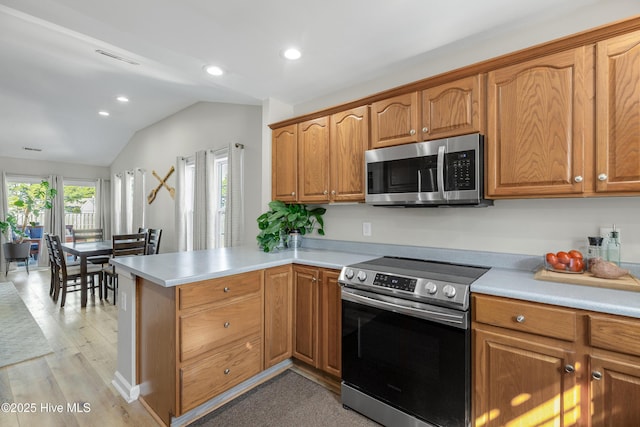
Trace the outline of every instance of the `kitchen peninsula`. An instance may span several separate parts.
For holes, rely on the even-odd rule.
[[[472,294],[540,304],[569,308],[640,319],[640,293],[533,280],[533,272],[541,261],[537,257],[458,250],[390,245],[370,245],[322,240],[319,249],[309,240],[309,248],[266,254],[253,247],[242,247],[114,259],[119,275],[118,357],[114,385],[128,401],[140,398],[160,422],[169,425],[184,425],[290,366],[291,348],[288,356],[270,360],[265,353],[269,340],[266,310],[282,304],[281,295],[267,300],[268,293],[278,285],[272,272],[288,271],[290,281],[292,268],[305,271],[316,269],[335,274],[342,266],[370,260],[382,255],[390,255],[488,266],[492,269],[471,285]],[[225,339],[225,334],[239,331],[242,340]],[[308,281],[312,287],[330,276],[320,275],[316,282]],[[170,389],[171,393],[153,393],[159,388]],[[637,276],[639,265],[629,265]],[[302,322],[294,316],[288,323]],[[476,307],[474,317],[479,315],[481,307]],[[168,408],[161,416],[158,408]],[[214,351],[214,344],[224,352]],[[231,381],[237,371],[242,374]],[[300,327],[310,328],[307,322]]]

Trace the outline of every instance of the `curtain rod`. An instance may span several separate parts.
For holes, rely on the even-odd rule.
[[[244,144],[239,143],[235,143],[235,147],[240,149],[244,149],[245,148]]]

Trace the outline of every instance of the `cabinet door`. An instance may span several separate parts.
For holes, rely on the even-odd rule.
[[[501,426],[510,425],[533,426],[543,425],[574,426],[578,421],[580,414],[580,389],[576,386],[575,358],[574,353],[558,344],[557,346],[537,343],[540,339],[532,335],[530,339],[512,337],[506,333],[489,332],[478,327],[474,331],[474,417],[477,427]]]
[[[272,130],[272,199],[288,202],[293,202],[297,200],[298,151],[297,146],[297,124],[284,127]]]
[[[488,114],[487,145],[488,159],[487,176],[489,196],[538,196],[583,193],[585,184],[585,146],[591,147],[593,137],[591,101],[588,95],[589,75],[588,70],[593,64],[593,51],[583,47],[496,70],[488,73]]]
[[[597,87],[597,114],[596,127],[597,131],[596,154],[596,191],[640,191],[640,137],[638,133],[640,126],[640,32],[635,32],[597,43],[597,67],[596,71]]]
[[[294,312],[293,345],[293,356],[310,365],[317,367],[318,353],[317,339],[318,333],[318,317],[317,302],[319,270],[317,269],[295,265],[293,268],[294,280]]]
[[[417,130],[419,116],[418,111],[419,106],[417,91],[412,93],[396,96],[392,98],[372,103],[371,107],[372,123],[372,133],[371,148],[376,148],[414,142],[418,142],[419,134]]]
[[[308,121],[298,124],[298,130],[299,170],[298,183],[299,195],[298,200],[302,202],[329,202],[329,117],[323,117],[318,119]]]
[[[265,269],[265,369],[291,357],[292,353],[292,337],[293,291],[292,270],[290,265]]]
[[[593,405],[592,422],[593,427],[640,426],[640,368],[640,364],[626,362],[610,357],[590,357],[590,369],[591,391]]]
[[[365,193],[364,152],[368,149],[369,137],[369,106],[364,106],[331,115],[330,126],[331,177],[330,187],[331,199],[335,201],[364,201]]]
[[[320,364],[320,368],[326,372],[337,377],[341,377],[341,290],[338,281],[339,271],[329,270],[323,270],[320,289],[320,320],[321,334],[320,347],[321,351]]]
[[[481,75],[477,75],[421,91],[422,117],[421,140],[426,140],[483,131],[484,109],[481,103],[482,95]]]

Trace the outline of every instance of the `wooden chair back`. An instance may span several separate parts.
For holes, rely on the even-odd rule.
[[[72,236],[73,243],[100,241],[104,240],[104,234],[103,229],[79,229],[71,228]]]
[[[147,244],[147,233],[135,233],[131,234],[112,235],[113,257],[136,255],[145,255]]]
[[[159,249],[162,232],[162,229],[146,228],[139,228],[138,233],[147,233],[147,246],[146,255],[153,255],[159,253]]]

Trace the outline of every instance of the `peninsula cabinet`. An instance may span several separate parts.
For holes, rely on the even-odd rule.
[[[291,265],[285,265],[264,270],[265,304],[265,369],[270,367],[284,360],[291,358],[292,354],[293,308],[293,278]]]
[[[263,370],[263,271],[251,272],[166,288],[143,279],[139,282],[137,302],[137,321],[138,382],[141,386],[141,401],[166,425],[170,424],[172,416],[179,416],[257,374]]]
[[[597,81],[596,92],[597,107],[596,114],[596,192],[640,192],[640,137],[638,132],[640,125],[640,32],[634,32],[596,43],[596,77]]]
[[[298,195],[297,181],[298,171],[298,147],[297,132],[298,128],[295,124],[272,130],[272,199],[287,202],[293,202],[297,201]]]
[[[293,268],[294,284],[294,308],[293,357],[334,376],[339,378],[341,374],[341,308],[340,289],[337,280],[339,271],[294,264]]]
[[[372,103],[371,108],[371,148],[373,149],[414,142],[418,142],[421,136],[418,131],[419,109],[418,92],[412,92]]]
[[[484,134],[484,114],[485,110],[484,103],[484,75],[476,75],[430,88],[422,91],[420,96],[421,100],[421,133],[420,140],[428,140],[478,132]]]
[[[630,318],[485,295],[473,295],[472,300],[473,323],[473,408],[476,427],[511,425],[606,426],[640,425],[640,409],[637,404],[640,398],[640,319]]]
[[[488,120],[487,131],[487,196],[495,197],[545,196],[579,194],[585,192],[585,180],[592,178],[586,173],[592,173],[588,167],[593,138],[592,74],[594,57],[593,48],[580,47],[488,72],[487,109]]]

